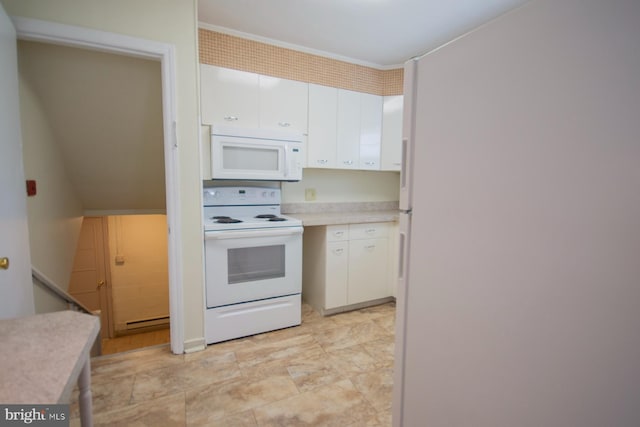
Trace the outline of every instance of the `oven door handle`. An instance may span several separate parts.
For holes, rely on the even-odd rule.
[[[271,229],[229,231],[217,232],[205,232],[205,240],[220,240],[227,239],[250,238],[272,237],[289,236],[301,234],[303,233],[303,227],[297,227],[295,228]]]

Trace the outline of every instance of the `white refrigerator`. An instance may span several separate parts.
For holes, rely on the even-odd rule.
[[[401,180],[401,264],[397,300],[396,357],[393,399],[393,427],[635,427],[640,426],[640,29],[640,2],[632,0],[533,0],[443,47],[406,63],[403,157]]]

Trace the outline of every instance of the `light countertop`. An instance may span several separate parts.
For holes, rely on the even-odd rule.
[[[282,211],[287,215],[302,220],[304,226],[316,226],[363,223],[384,222],[393,222],[398,220],[399,213],[397,202],[366,202],[364,203],[321,203],[315,204],[311,203],[299,204],[282,204]]]
[[[0,377],[2,381],[0,385],[0,401],[4,404],[41,404],[68,403],[73,388],[100,328],[98,317],[72,311],[61,311],[14,319],[0,320]]]

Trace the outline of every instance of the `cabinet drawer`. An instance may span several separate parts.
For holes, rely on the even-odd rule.
[[[326,239],[328,242],[335,241],[342,241],[349,240],[349,225],[333,225],[326,227]]]
[[[389,223],[364,223],[362,224],[351,224],[349,227],[349,239],[365,239],[383,237],[387,237],[388,235]]]

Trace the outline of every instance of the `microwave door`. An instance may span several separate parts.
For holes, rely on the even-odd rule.
[[[286,158],[285,151],[282,146],[265,144],[239,143],[232,141],[225,141],[213,145],[212,150],[212,175],[214,179],[241,179],[264,180],[276,180],[285,178],[285,170]]]

